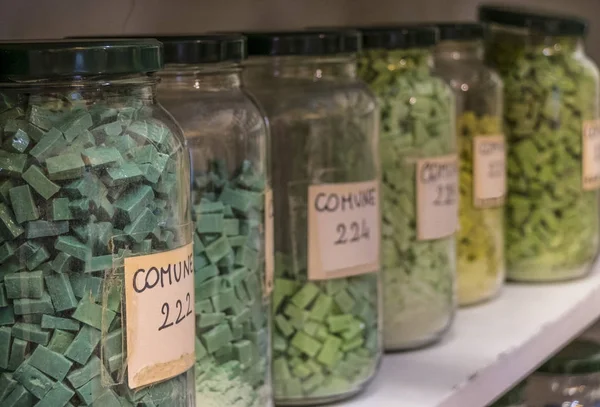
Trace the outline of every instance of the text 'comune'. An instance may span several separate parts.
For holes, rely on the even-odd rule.
[[[144,291],[153,289],[156,287],[165,288],[163,287],[179,283],[189,277],[193,275],[194,270],[193,263],[193,256],[189,254],[187,261],[180,261],[175,263],[171,263],[166,265],[154,266],[147,268],[140,268],[134,273],[133,280],[133,287],[136,293],[143,293]]]
[[[377,203],[377,189],[374,187],[363,189],[355,192],[350,192],[342,194],[336,193],[326,193],[322,192],[317,194],[314,201],[315,209],[319,212],[326,212],[349,211],[359,209],[363,209],[366,207],[375,207]]]

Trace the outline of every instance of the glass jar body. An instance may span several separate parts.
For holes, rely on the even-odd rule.
[[[555,407],[571,406],[594,407],[600,405],[600,373],[555,375],[543,373],[535,373],[529,377],[526,392],[526,401],[528,407]]]
[[[266,124],[258,107],[241,87],[239,65],[220,65],[185,66],[167,65],[157,92],[160,100],[182,127],[190,151],[192,164],[192,216],[195,222],[194,241],[196,292],[197,345],[196,350],[196,394],[199,405],[207,402],[238,407],[262,407],[271,406],[269,306],[265,265],[266,254],[265,241],[265,197],[270,189],[267,162],[267,131]]]
[[[435,341],[449,328],[455,312],[455,279],[456,271],[454,230],[440,238],[424,240],[418,237],[418,164],[420,160],[456,155],[455,129],[454,125],[455,111],[452,90],[432,70],[432,55],[430,49],[409,49],[405,50],[372,50],[363,52],[359,65],[359,75],[377,95],[382,117],[379,146],[382,165],[382,233],[384,304],[384,341],[386,350],[399,350],[420,347]]]
[[[3,348],[7,352],[1,364],[0,404],[29,407],[37,404],[102,406],[123,403],[135,406],[166,404],[183,407],[194,406],[193,370],[141,389],[132,383],[132,360],[141,354],[148,354],[135,339],[142,318],[156,335],[154,344],[143,344],[151,351],[175,344],[159,343],[178,327],[162,331],[152,323],[165,318],[157,301],[157,310],[147,308],[141,318],[130,305],[128,260],[174,255],[191,247],[191,220],[189,204],[189,157],[179,127],[155,99],[155,78],[147,75],[133,75],[126,77],[69,78],[63,82],[51,79],[0,82],[2,98],[1,126],[7,141],[0,149],[1,161],[0,180],[4,192],[1,207],[3,248],[7,250],[0,263],[4,285],[0,284]],[[179,262],[178,286],[193,295],[193,280],[188,272],[183,273]],[[146,302],[139,291],[137,300]],[[158,290],[145,292],[156,296]]]
[[[599,228],[598,221],[598,194],[593,174],[584,168],[583,160],[588,155],[593,165],[593,145],[586,136],[587,128],[596,128],[598,116],[599,81],[597,67],[584,54],[581,38],[537,36],[524,30],[515,30],[500,26],[492,26],[486,49],[486,61],[499,72],[504,82],[504,129],[509,147],[507,165],[508,182],[506,208],[506,257],[508,279],[520,281],[556,281],[581,277],[589,271],[597,252]]]
[[[312,188],[345,186],[358,183],[377,183],[379,173],[376,147],[377,109],[372,95],[355,77],[355,64],[345,58],[289,58],[257,58],[249,61],[245,73],[246,84],[266,110],[271,132],[275,250],[275,281],[272,310],[274,318],[273,349],[273,378],[276,404],[307,405],[346,398],[363,389],[374,375],[380,358],[379,277],[377,268],[369,269],[367,274],[314,279],[309,264],[311,242],[315,242],[315,225],[309,226],[310,212],[309,195]]]
[[[443,41],[435,48],[435,70],[450,84],[456,96],[458,150],[460,159],[460,202],[459,211],[460,227],[457,233],[457,279],[458,303],[463,306],[475,304],[494,297],[499,291],[505,279],[504,244],[504,203],[506,192],[506,154],[502,127],[503,91],[500,77],[483,63],[483,45],[481,41]]]

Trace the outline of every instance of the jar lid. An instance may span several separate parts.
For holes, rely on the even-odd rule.
[[[386,49],[391,50],[396,49],[425,48],[433,46],[437,44],[439,40],[439,33],[437,28],[432,25],[404,25],[400,26],[377,26],[361,27],[357,29],[363,34],[363,49]]]
[[[521,7],[516,7],[497,5],[481,5],[478,10],[479,14],[479,20],[488,23],[493,23],[515,27],[530,29],[545,35],[560,36],[586,36],[588,22],[578,17],[532,9]]]
[[[240,34],[230,33],[208,33],[199,35],[167,34],[169,35],[145,34],[118,36],[110,35],[94,37],[83,37],[83,38],[106,39],[123,39],[128,38],[145,39],[150,38],[158,40],[163,44],[164,52],[164,64],[206,64],[224,62],[240,62],[247,57],[246,48],[246,40],[244,36]]]
[[[187,36],[183,35],[149,36],[163,43],[165,64],[204,64],[224,62],[234,62],[238,63],[246,58],[246,38],[240,34],[206,34],[204,35],[193,35]]]
[[[441,22],[434,25],[439,29],[440,41],[473,41],[482,39],[484,35],[484,29],[482,24],[475,22]]]
[[[562,374],[583,374],[596,372],[600,372],[600,344],[589,340],[575,340],[569,344],[557,354],[542,365],[537,371],[541,373]]]
[[[143,73],[159,71],[163,66],[162,43],[152,39],[102,39],[94,40],[79,40],[0,41],[0,77],[15,76],[35,77],[74,76],[86,75]]]
[[[359,52],[361,45],[361,37],[359,32],[355,30],[320,30],[312,29],[304,31],[270,32],[253,32],[245,33],[248,44],[248,52],[249,56],[294,56],[298,55],[315,56],[320,56]]]

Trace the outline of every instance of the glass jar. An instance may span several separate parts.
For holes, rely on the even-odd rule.
[[[440,42],[435,49],[435,64],[437,72],[445,78],[456,94],[457,108],[457,130],[460,170],[459,230],[457,234],[457,280],[458,302],[461,306],[479,303],[493,297],[499,292],[505,277],[504,252],[504,201],[506,193],[506,157],[504,137],[502,130],[502,83],[497,73],[484,65],[483,58],[483,27],[476,23],[445,23],[436,25],[440,32]]]
[[[600,345],[596,342],[578,339],[567,346],[543,365],[529,377],[526,394],[527,406],[532,407],[596,407],[600,405]]]
[[[529,407],[525,403],[525,392],[527,384],[527,380],[524,380],[508,391],[499,399],[490,405],[490,407]]]
[[[357,78],[354,54],[358,45],[358,33],[315,32],[248,34],[249,59],[244,74],[245,83],[266,110],[271,130],[275,250],[275,278],[272,309],[274,318],[273,341],[273,382],[276,405],[309,405],[346,398],[362,390],[374,375],[380,358],[379,285],[379,173],[377,147],[378,110],[373,96]]]
[[[576,18],[533,12],[517,8],[482,6],[479,11],[480,19],[491,26],[486,46],[486,61],[498,70],[504,82],[504,129],[509,147],[507,157],[506,256],[508,279],[520,281],[556,281],[580,277],[587,274],[596,255],[599,241],[598,187],[600,183],[600,162],[594,154],[600,146],[599,95],[599,79],[597,67],[584,53],[583,41],[586,31],[586,23]]]
[[[191,221],[189,199],[189,158],[181,131],[168,113],[155,101],[156,72],[162,68],[162,45],[154,40],[103,40],[0,43],[0,125],[4,132],[0,155],[0,237],[0,373],[0,405],[26,407],[41,406],[194,406],[193,378],[194,352],[194,292]]]
[[[182,126],[192,159],[192,216],[195,222],[194,244],[196,291],[196,395],[198,406],[262,407],[271,405],[270,366],[269,296],[273,273],[265,273],[265,234],[272,238],[272,222],[265,222],[266,197],[270,195],[270,182],[267,169],[267,127],[260,110],[241,85],[241,62],[246,56],[246,39],[238,35],[206,35],[191,37],[159,37],[165,48],[165,69],[160,73],[161,82],[158,88],[159,100]],[[268,265],[272,267],[272,246]]]
[[[386,350],[400,350],[418,347],[434,342],[449,328],[455,312],[455,235],[458,219],[458,170],[455,135],[455,105],[452,90],[433,70],[433,48],[439,40],[436,28],[422,26],[363,28],[364,50],[359,61],[359,75],[377,95],[381,110],[380,152],[382,165],[382,233],[384,304],[384,341]]]

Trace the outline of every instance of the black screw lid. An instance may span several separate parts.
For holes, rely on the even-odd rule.
[[[248,54],[251,56],[293,56],[297,55],[316,56],[334,55],[348,53],[354,53],[360,50],[361,46],[361,37],[357,30],[314,30],[279,32],[250,32],[245,34],[248,42]]]
[[[246,40],[244,36],[240,34],[230,33],[208,33],[196,35],[172,34],[163,35],[153,34],[142,34],[122,36],[115,36],[111,35],[95,37],[85,37],[83,38],[106,39],[121,39],[130,38],[143,39],[150,38],[158,40],[163,44],[164,50],[164,60],[165,64],[204,64],[224,62],[240,62],[247,57],[246,48]]]
[[[479,20],[486,23],[492,23],[521,28],[526,28],[545,35],[562,36],[585,36],[587,33],[587,21],[578,17],[532,9],[521,7],[513,7],[498,5],[481,5],[479,8]]]
[[[484,28],[482,24],[475,22],[440,22],[435,24],[439,31],[440,41],[472,41],[482,39],[484,35]]]
[[[174,35],[162,36],[151,36],[164,44],[164,56],[166,64],[203,64],[208,63],[231,62],[239,63],[246,58],[246,38],[240,34],[204,34],[206,35],[183,36]]]
[[[400,25],[396,26],[370,26],[357,28],[363,34],[363,49],[391,49],[427,48],[435,45],[439,40],[439,34],[437,28],[431,25]]]
[[[119,74],[142,73],[159,71],[163,66],[162,43],[152,39],[129,39],[125,40],[109,39],[88,40],[82,40],[17,41],[17,42],[0,41],[0,77],[32,77],[39,78],[61,76],[80,76],[106,74]]]

